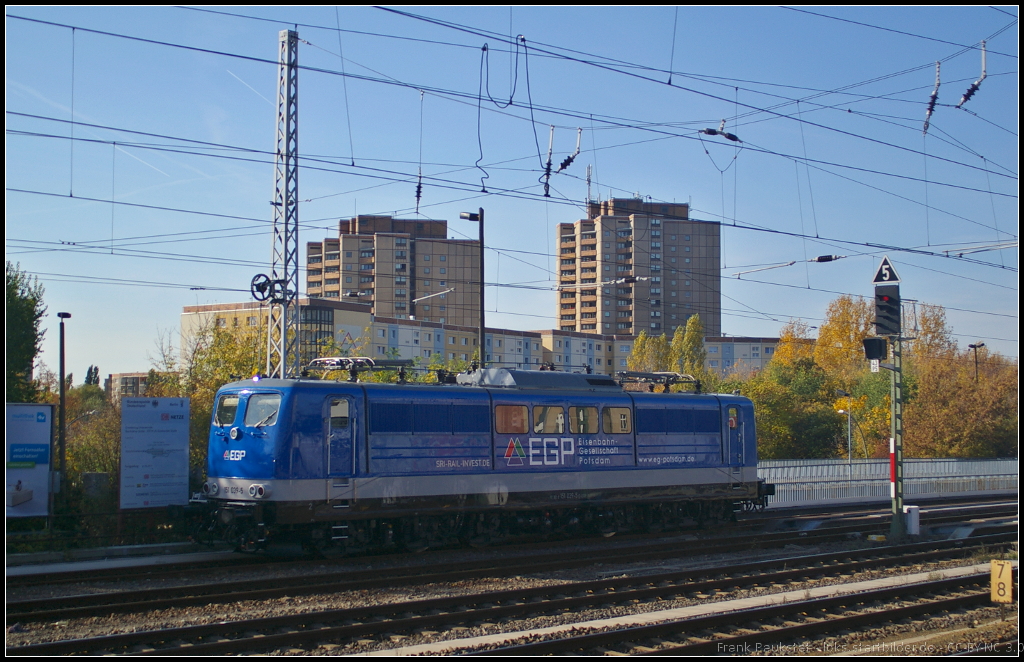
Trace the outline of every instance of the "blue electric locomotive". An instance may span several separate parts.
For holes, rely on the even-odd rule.
[[[756,477],[756,443],[753,404],[746,398],[731,395],[629,392],[609,376],[495,368],[459,375],[460,385],[438,386],[325,381],[312,379],[242,381],[226,385],[218,393],[211,427],[205,495],[216,506],[216,522],[241,549],[255,550],[274,540],[300,541],[313,548],[355,551],[399,545],[417,549],[464,540],[483,542],[520,534],[594,531],[607,535],[636,528],[659,529],[686,523],[730,519],[736,507],[764,504],[766,488]]]

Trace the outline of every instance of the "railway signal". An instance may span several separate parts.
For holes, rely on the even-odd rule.
[[[876,336],[899,336],[901,332],[901,310],[900,287],[897,283],[896,285],[875,285],[875,316]]]

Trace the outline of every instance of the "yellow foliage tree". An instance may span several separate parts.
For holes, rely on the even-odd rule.
[[[979,369],[976,377],[973,351],[919,359],[915,368],[916,376],[913,396],[904,408],[904,447],[907,455],[913,457],[1016,457],[1018,452],[1019,417],[1017,364],[982,348],[978,351]]]
[[[915,358],[934,357],[950,358],[956,354],[957,345],[947,324],[945,311],[942,306],[921,303],[917,305],[917,327],[915,331],[916,339],[908,343],[907,354]]]
[[[781,328],[779,342],[772,361],[783,364],[794,364],[802,359],[813,358],[815,341],[810,337],[810,327],[800,319],[794,319]]]
[[[826,313],[825,320],[820,327],[817,341],[814,346],[813,355],[815,362],[831,377],[848,389],[858,373],[862,373],[868,367],[864,357],[863,339],[872,334],[874,315],[873,306],[865,299],[843,295],[830,303]]]

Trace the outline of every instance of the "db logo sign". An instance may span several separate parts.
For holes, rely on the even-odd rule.
[[[246,453],[246,450],[227,450],[224,452],[223,459],[226,460],[233,461],[237,461],[243,459]]]

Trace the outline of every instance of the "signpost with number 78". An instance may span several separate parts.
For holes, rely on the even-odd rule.
[[[1012,562],[1003,560],[991,560],[991,601],[995,603],[1012,603],[1014,590]]]

